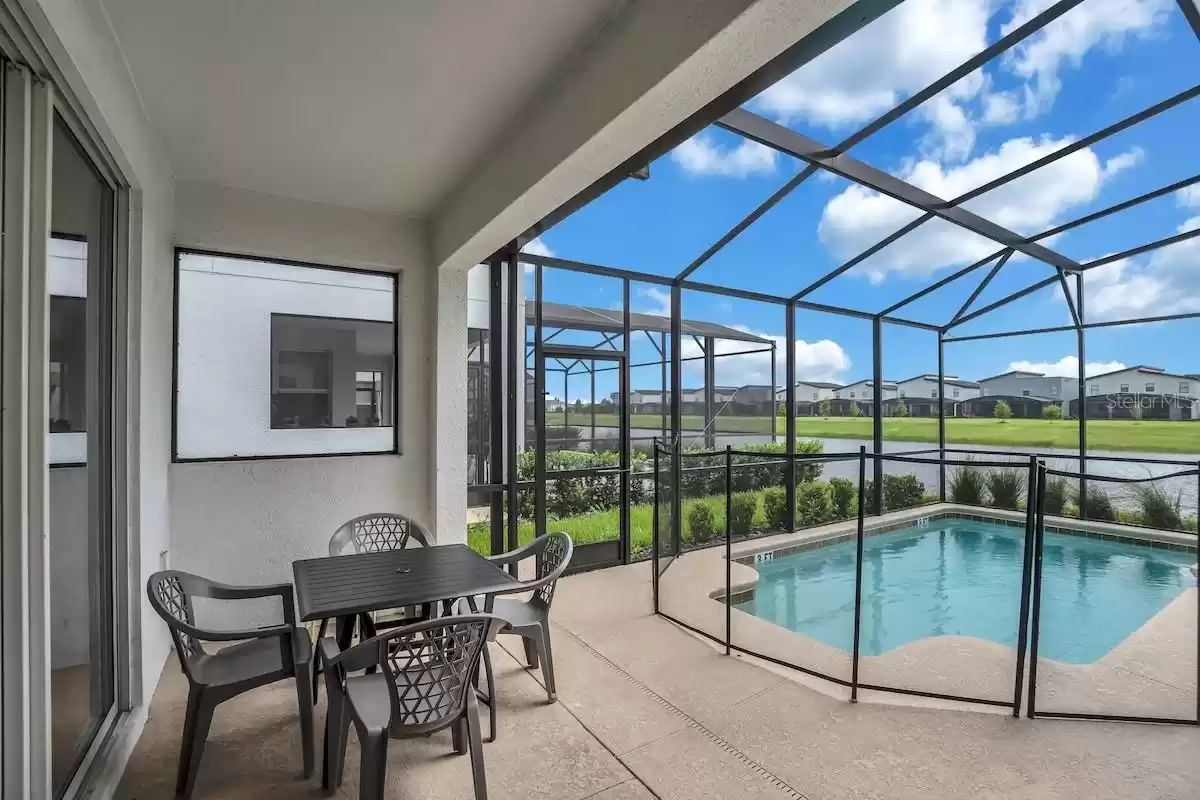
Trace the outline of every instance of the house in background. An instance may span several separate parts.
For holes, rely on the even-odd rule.
[[[1088,377],[1087,396],[1118,394],[1170,395],[1192,397],[1200,391],[1200,379],[1193,375],[1168,373],[1160,367],[1145,365],[1138,365]]]
[[[1038,372],[1015,370],[979,380],[979,397],[1022,397],[1040,399],[1052,402],[1061,402],[1078,397],[1078,379],[1070,377],[1050,376]]]
[[[898,382],[898,397],[903,398],[914,398],[933,399],[938,397],[938,374],[923,374]],[[978,396],[980,392],[980,383],[946,375],[944,381],[946,399],[955,400],[964,400]]]
[[[834,399],[845,400],[872,401],[875,395],[873,379],[864,379],[840,387],[834,390]],[[899,389],[897,383],[885,380],[882,384],[882,399],[886,401],[898,397]]]

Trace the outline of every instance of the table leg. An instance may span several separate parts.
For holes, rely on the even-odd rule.
[[[336,636],[339,650],[343,652],[351,647],[355,626],[356,619],[355,615],[337,617],[335,623]]]

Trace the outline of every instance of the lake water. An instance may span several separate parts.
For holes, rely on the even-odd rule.
[[[1087,471],[1089,475],[1142,479],[1183,471],[1200,465],[1200,454],[1184,454],[1129,451],[1104,451],[1090,450],[1088,456]],[[1198,478],[1191,477],[1162,480],[1159,485],[1173,497],[1178,494],[1184,515],[1197,513]],[[901,462],[885,462],[885,472],[892,474],[915,474],[926,486],[930,493],[937,493],[940,477],[938,465]],[[1056,448],[1037,448],[1050,469],[1079,472],[1079,463],[1076,451]],[[772,442],[771,435],[755,434],[717,433],[714,438],[717,449]],[[948,447],[968,451],[990,450],[1014,454],[1010,460],[1019,465],[1028,463],[1029,447],[948,443]],[[825,453],[856,453],[861,446],[872,449],[871,440],[804,437],[822,442]],[[1121,509],[1134,506],[1130,484],[1104,483],[1103,487]],[[857,479],[857,462],[824,463],[823,478],[838,477]],[[902,454],[906,452],[935,449],[937,443],[923,442],[885,441],[884,452]],[[1105,458],[1133,458],[1157,461],[1186,461],[1191,465],[1108,462]],[[972,457],[964,453],[947,454],[948,459],[964,459],[970,457],[977,461],[1008,461],[1006,456],[982,455]],[[684,431],[684,446],[703,446],[703,433]],[[614,427],[596,427],[595,438],[616,438],[619,429]],[[633,436],[648,443],[657,432],[653,429],[633,429]],[[936,460],[936,452],[920,456]],[[584,426],[583,431],[586,437],[590,429]],[[783,442],[782,432],[777,440]]]

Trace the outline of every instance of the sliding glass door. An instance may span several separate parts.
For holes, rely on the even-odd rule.
[[[115,706],[112,500],[112,302],[114,193],[60,117],[54,119],[51,178],[52,194],[47,271],[49,325],[48,350],[48,528],[51,726],[51,770],[55,796],[63,794]]]

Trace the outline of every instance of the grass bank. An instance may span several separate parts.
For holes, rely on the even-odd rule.
[[[1003,421],[992,418],[951,418],[946,420],[947,443],[1073,449],[1078,447],[1078,426],[1075,420],[1011,419]],[[1100,450],[1200,454],[1200,423],[1150,420],[1087,420],[1089,449]],[[872,434],[871,418],[829,417],[796,417],[797,435],[802,437],[870,439]],[[913,417],[884,419],[885,438],[896,441],[937,442],[937,419]],[[716,421],[715,430],[726,433],[771,434],[771,417],[720,416]],[[630,422],[635,429],[658,429],[661,423],[659,415],[633,415]],[[683,418],[684,430],[701,430],[704,422],[700,416],[688,415]],[[596,425],[609,427],[618,425],[616,414],[596,414]],[[564,425],[563,413],[549,413],[546,418],[549,425]],[[570,425],[581,426],[591,417],[573,414],[569,418]],[[777,432],[783,434],[784,418],[777,418]]]

